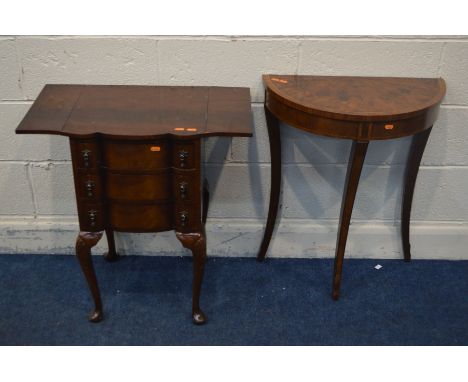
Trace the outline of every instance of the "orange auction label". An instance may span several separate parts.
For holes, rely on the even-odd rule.
[[[277,78],[273,77],[275,78],[271,78],[271,80],[277,82],[286,84],[287,82],[288,84],[288,81],[283,79]]]

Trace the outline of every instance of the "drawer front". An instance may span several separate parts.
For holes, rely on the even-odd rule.
[[[177,203],[190,202],[197,202],[200,198],[200,176],[198,171],[186,171],[174,170],[173,181],[173,191],[174,199]]]
[[[174,144],[172,158],[172,166],[176,168],[183,169],[192,169],[198,166],[199,160],[199,151],[197,142],[189,141],[175,141]]]
[[[94,231],[102,231],[104,228],[104,222],[105,222],[103,210],[104,210],[101,204],[97,203],[84,203],[78,202],[78,212],[79,216],[80,230],[85,231],[93,232]]]
[[[174,224],[176,231],[183,232],[192,232],[200,230],[201,224],[201,217],[200,210],[196,206],[196,204],[177,204],[174,210]]]
[[[102,189],[99,175],[91,173],[83,172],[77,172],[77,179],[75,183],[77,197],[86,201],[96,201],[100,200],[102,193]]]
[[[98,168],[100,160],[99,153],[99,148],[98,143],[94,140],[82,140],[70,139],[70,143],[73,162],[75,163],[76,167],[80,169],[91,170],[95,170]]]
[[[147,175],[145,174],[121,174],[107,173],[106,180],[106,193],[108,198],[117,200],[134,201],[142,201],[167,200],[171,198],[171,176],[170,171],[165,171],[160,173]]]
[[[109,223],[116,231],[137,232],[155,232],[171,230],[173,226],[172,221],[172,215],[173,207],[171,203],[159,204],[138,204],[110,203],[108,207],[109,213]]]
[[[148,171],[166,168],[170,166],[170,144],[166,141],[158,140],[160,141],[138,142],[124,142],[108,141],[104,143],[104,165],[108,168],[114,170],[135,170]]]
[[[370,132],[371,139],[388,139],[406,136],[415,134],[429,127],[429,123],[426,119],[426,115],[422,115],[424,116],[419,116],[409,119],[392,121],[388,122],[375,122],[371,124],[369,128]]]

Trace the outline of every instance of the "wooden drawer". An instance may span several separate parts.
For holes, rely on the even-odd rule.
[[[409,135],[413,135],[429,127],[424,114],[423,116],[419,116],[409,119],[392,121],[388,122],[376,122],[372,123],[369,129],[370,131],[370,139],[390,139]],[[365,129],[362,130],[365,132]]]
[[[200,198],[200,178],[199,171],[194,170],[190,171],[174,170],[173,179],[173,190],[174,200],[177,202],[197,202]]]
[[[108,172],[106,178],[106,193],[108,198],[116,200],[135,201],[167,200],[171,198],[171,172],[168,170],[155,174],[117,174]]]
[[[192,169],[199,165],[199,146],[198,141],[175,141],[173,147],[172,162],[172,166],[176,168],[185,169]]]
[[[188,204],[182,203],[176,205],[174,209],[174,225],[176,230],[180,232],[192,232],[200,229],[201,223],[201,218],[200,211],[196,204]]]
[[[76,193],[79,198],[91,202],[100,200],[102,193],[101,184],[99,175],[83,171],[77,173],[77,178],[75,183]]]
[[[166,168],[170,166],[170,145],[167,141],[161,140],[156,141],[140,142],[131,142],[109,141],[104,142],[104,165],[108,168],[114,170],[133,170],[148,171]]]
[[[100,160],[99,149],[98,143],[94,140],[84,140],[70,139],[70,143],[72,158],[77,168],[81,169],[94,170],[98,168]]]
[[[104,224],[105,220],[104,215],[104,210],[101,204],[97,203],[88,203],[78,202],[78,209],[80,228],[81,231],[87,231],[91,232],[98,231],[102,231],[104,228]]]
[[[109,223],[116,231],[137,232],[154,232],[171,230],[173,225],[172,222],[172,215],[173,207],[172,203],[154,204],[113,203],[111,202],[108,207],[109,211]]]

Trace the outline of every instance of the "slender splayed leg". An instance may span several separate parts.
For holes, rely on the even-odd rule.
[[[111,262],[118,261],[119,257],[118,253],[116,252],[114,235],[114,231],[110,229],[105,230],[108,243],[108,252],[104,253],[104,257],[106,261]]]
[[[363,142],[353,141],[349,159],[341,208],[339,228],[338,232],[334,266],[333,284],[332,299],[337,300],[339,296],[343,262],[352,211],[360,177],[362,168],[367,150],[369,142]]]
[[[103,233],[101,232],[80,232],[77,238],[76,245],[76,255],[82,270],[85,276],[95,304],[95,309],[91,313],[89,317],[91,322],[98,322],[102,320],[103,316],[101,299],[96,277],[91,256],[91,248],[96,245],[101,238]]]
[[[206,256],[206,240],[204,231],[197,233],[184,233],[176,232],[177,237],[184,247],[189,249],[192,251],[193,259],[193,274],[192,297],[192,320],[195,324],[200,325],[204,324],[206,320],[206,316],[200,308],[199,300]]]
[[[404,191],[403,194],[401,216],[401,231],[404,256],[404,260],[408,262],[411,258],[409,232],[410,218],[413,196],[418,172],[420,164],[432,127],[413,136],[409,154],[408,156],[405,173]]]
[[[276,220],[279,203],[281,180],[281,149],[280,134],[279,121],[265,106],[265,113],[268,131],[271,157],[271,184],[269,210],[264,235],[259,252],[257,256],[257,261],[262,261],[265,259],[268,248],[273,232]]]
[[[203,201],[202,220],[202,221],[204,225],[206,223],[208,210],[209,204],[209,185],[207,179],[204,179],[203,186],[203,197],[202,195]]]

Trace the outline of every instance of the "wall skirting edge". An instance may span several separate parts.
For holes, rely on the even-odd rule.
[[[0,219],[0,253],[15,254],[73,254],[78,227],[75,218],[60,219],[54,218],[27,219],[15,218]],[[337,221],[332,220],[322,221],[282,219],[270,245],[268,257],[303,258],[317,258],[332,257],[334,253],[337,228]],[[468,259],[468,222],[413,222],[411,227],[412,255],[414,259],[434,259],[457,260]],[[259,247],[265,223],[257,220],[229,219],[209,219],[207,224],[208,256],[243,256],[254,257]],[[347,258],[398,259],[402,257],[399,227],[398,223],[377,221],[366,223],[358,221],[351,224],[346,253]],[[165,255],[178,256],[191,254],[188,250],[183,249],[172,231],[155,234],[140,234],[116,233],[116,243],[119,253],[129,255]],[[102,254],[106,248],[106,242],[104,238],[94,249],[94,254]]]

